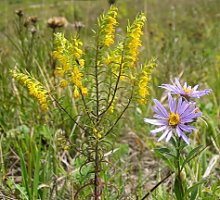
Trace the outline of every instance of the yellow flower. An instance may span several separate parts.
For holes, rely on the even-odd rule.
[[[55,75],[59,77],[64,77],[65,70],[63,68],[59,67],[57,67],[54,72]]]
[[[114,41],[113,37],[109,36],[106,36],[104,40],[104,44],[107,46],[109,46],[114,43]]]
[[[83,67],[84,67],[85,63],[85,60],[84,59],[80,59],[79,62],[80,66]]]
[[[138,58],[139,50],[140,45],[141,47],[141,42],[140,38],[143,33],[142,29],[146,20],[146,18],[142,12],[135,20],[132,25],[127,27],[127,35],[125,41],[125,48],[124,46],[125,52],[125,57],[126,63],[130,66],[128,67],[133,67],[135,64]]]
[[[154,59],[152,59],[149,63],[143,66],[139,79],[138,84],[138,94],[140,98],[139,101],[142,104],[146,102],[147,95],[148,97],[149,95],[149,83],[151,79],[151,75],[152,71],[156,65],[156,60]]]
[[[122,59],[122,55],[123,47],[122,43],[119,43],[116,47],[116,48],[109,52],[109,54],[105,57],[103,59],[103,63],[109,66],[114,74],[117,75],[118,75],[119,71],[119,69]],[[121,67],[123,68],[123,63]]]
[[[101,132],[99,132],[94,126],[93,130],[93,134],[94,134],[96,138],[100,139],[102,136]]]
[[[82,43],[78,38],[74,37],[72,40],[72,46],[71,47],[73,56],[77,59],[80,59],[83,53],[83,52],[81,48],[82,47]]]
[[[49,107],[48,109],[48,104],[46,103],[44,103],[40,105],[41,109],[46,112],[47,110],[48,112]]]
[[[72,71],[71,77],[72,79],[73,84],[80,88],[82,87],[82,74],[79,70],[79,68],[75,66]]]
[[[66,88],[68,86],[69,82],[67,80],[63,79],[64,80],[61,80],[59,85],[60,85],[61,88]]]
[[[69,41],[65,38],[63,34],[59,33],[58,33],[56,34],[55,35],[55,39],[54,44],[55,42],[55,48],[53,52],[53,55],[55,59],[59,61],[59,67],[56,68],[54,72],[56,76],[63,78],[60,82],[60,87],[64,88],[69,85],[72,84],[80,89],[82,89],[83,85],[82,82],[83,74],[82,70],[85,63],[85,61],[82,57],[83,53],[82,46],[82,42],[75,36]]]
[[[88,89],[84,87],[81,88],[83,96],[86,96],[88,93]]]
[[[21,85],[25,86],[28,90],[29,95],[33,97],[37,100],[40,105],[40,106],[43,111],[47,111],[49,109],[48,102],[49,96],[47,91],[40,82],[28,75],[14,71],[11,71],[12,77],[16,79]]]
[[[79,98],[80,96],[80,95],[79,91],[77,87],[74,87],[73,96],[75,98]]]
[[[117,16],[117,11],[118,11],[116,7],[115,6],[111,6],[109,10],[100,20],[100,38],[101,44],[106,46],[108,47],[112,44],[114,43],[114,38],[115,28],[117,24],[116,18]]]

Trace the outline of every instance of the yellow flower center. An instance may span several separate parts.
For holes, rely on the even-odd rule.
[[[183,87],[184,92],[187,94],[191,93],[192,91],[192,89],[185,87]]]
[[[180,118],[179,114],[171,112],[169,115],[168,122],[169,125],[171,126],[175,126],[179,124],[180,122]]]

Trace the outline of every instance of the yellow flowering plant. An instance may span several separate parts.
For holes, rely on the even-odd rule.
[[[95,43],[89,52],[90,56],[86,56],[87,52],[84,51],[82,42],[76,34],[69,40],[65,38],[64,34],[58,32],[54,36],[54,44],[53,57],[56,61],[56,68],[54,73],[56,78],[55,82],[59,88],[72,90],[72,97],[75,103],[77,110],[77,115],[73,117],[73,114],[68,112],[62,104],[52,95],[50,96],[56,105],[70,117],[84,136],[81,143],[77,149],[81,156],[83,156],[85,161],[82,166],[90,165],[91,170],[89,174],[95,174],[77,190],[75,194],[75,199],[79,195],[81,191],[88,187],[93,188],[92,193],[95,200],[100,199],[103,195],[103,189],[109,185],[101,177],[101,173],[108,164],[104,155],[105,151],[109,150],[108,145],[109,141],[107,136],[114,133],[115,128],[129,107],[133,104],[145,104],[149,94],[149,86],[151,73],[156,64],[155,58],[143,65],[139,63],[138,59],[141,43],[141,37],[143,34],[143,28],[146,18],[143,13],[139,14],[131,25],[128,25],[126,36],[120,41],[116,41],[115,33],[117,24],[117,14],[118,10],[115,6],[111,6],[109,10],[99,18],[96,32],[95,33]],[[38,82],[33,79],[28,75],[22,74],[18,72],[13,72],[12,76],[22,84],[28,88],[30,95],[35,97],[44,111],[49,111],[48,101],[48,96],[49,92]]]

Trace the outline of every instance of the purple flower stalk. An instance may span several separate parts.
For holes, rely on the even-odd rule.
[[[177,78],[176,78],[174,83],[173,85],[169,84],[163,84],[160,86],[159,87],[166,89],[172,93],[173,94],[178,94],[184,97],[189,100],[191,98],[200,98],[202,96],[207,95],[212,91],[211,89],[207,89],[199,91],[197,90],[199,86],[200,85],[197,85],[193,87],[190,86],[185,82],[183,86],[182,86]]]
[[[197,110],[199,109],[195,106],[195,103],[190,102],[186,101],[181,97],[178,98],[178,100],[173,99],[171,95],[169,93],[168,95],[169,111],[167,111],[163,105],[156,99],[154,99],[155,106],[153,108],[155,115],[154,114],[155,119],[152,119],[144,118],[144,122],[159,126],[159,128],[157,128],[151,131],[152,135],[163,131],[163,133],[159,139],[157,140],[160,141],[166,137],[166,141],[169,141],[174,134],[177,134],[179,138],[180,137],[188,144],[189,144],[189,140],[187,136],[186,137],[185,132],[189,133],[195,130],[196,130],[195,127],[188,125],[193,122],[199,117],[203,114]]]

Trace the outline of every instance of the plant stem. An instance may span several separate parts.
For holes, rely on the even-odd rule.
[[[181,151],[181,139],[179,136],[177,139],[177,155],[176,160],[177,158],[176,162],[177,160],[177,173],[175,182],[177,182],[179,189],[180,193],[181,194],[177,195],[177,199],[180,200],[184,200],[184,191],[183,184],[181,176],[181,165],[180,160],[181,154],[180,149]]]
[[[99,164],[100,166],[99,157],[99,151],[98,153],[99,147],[99,142],[97,139],[95,147],[95,172],[94,187],[94,196],[95,200],[99,200],[100,193],[99,190],[99,172],[100,168]]]
[[[99,119],[99,84],[98,69],[98,65],[99,49],[99,34],[98,32],[97,39],[96,51],[95,60],[95,80],[96,96],[96,118],[97,118],[96,120],[98,123]]]
[[[178,143],[177,150],[177,167],[178,177],[180,178],[181,169],[180,166],[180,145],[181,141],[179,137],[178,139]]]

